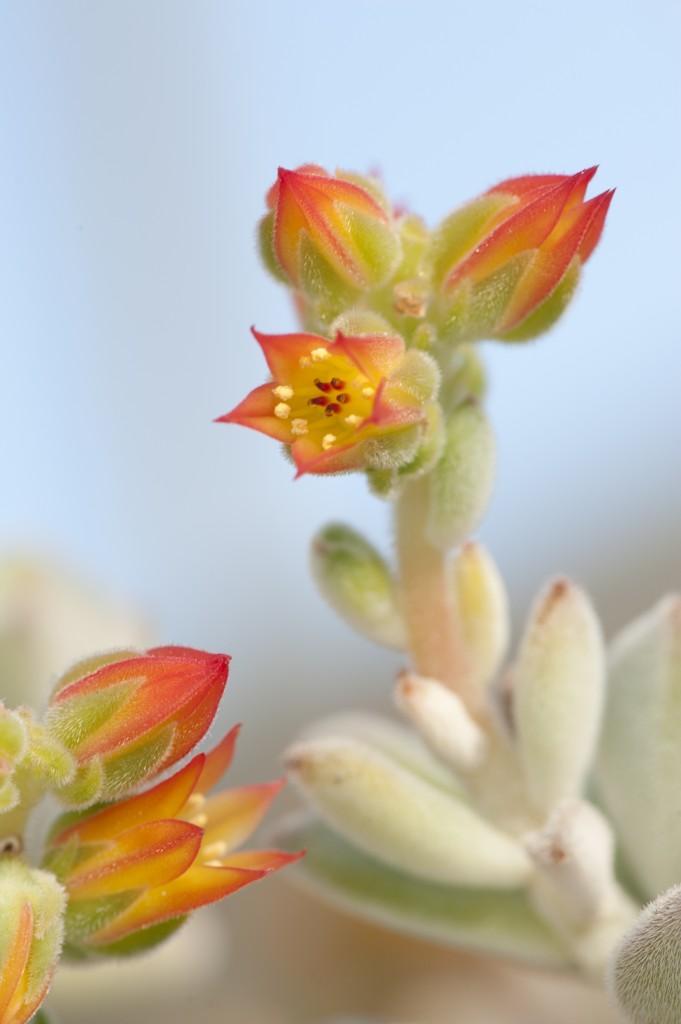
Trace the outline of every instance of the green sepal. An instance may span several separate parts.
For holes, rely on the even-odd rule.
[[[104,770],[101,757],[97,756],[78,767],[72,779],[63,785],[53,788],[54,794],[62,804],[69,807],[80,808],[88,807],[96,801],[103,795],[104,779]]]
[[[141,652],[132,648],[124,648],[95,653],[78,660],[59,676],[51,692],[50,699],[54,700],[56,696],[73,683],[91,674],[108,665],[139,657]]]
[[[516,201],[512,196],[497,194],[483,195],[459,208],[445,218],[434,231],[428,255],[432,268],[433,283],[438,288],[444,281],[449,272],[480,242],[487,232],[487,225],[503,210]]]
[[[26,726],[19,715],[0,704],[0,759],[14,764],[22,758],[27,748],[28,739]]]
[[[103,800],[119,796],[134,788],[158,770],[172,745],[176,729],[175,724],[170,724],[145,738],[143,742],[139,742],[131,749],[124,749],[123,753],[108,755],[104,759],[104,780],[100,796]]]
[[[18,805],[20,798],[20,793],[18,788],[10,776],[0,777],[0,814],[8,812],[14,809]]]
[[[315,311],[316,316],[330,320],[332,310],[334,316],[354,304],[358,291],[357,287],[353,288],[341,277],[310,240],[307,232],[301,230],[299,244],[300,289],[308,300],[314,300],[317,304]]]
[[[532,909],[524,892],[464,888],[423,881],[383,864],[358,850],[318,820],[298,817],[281,824],[275,842],[291,850],[305,848],[307,855],[289,868],[289,876],[306,888],[358,916],[406,934],[449,946],[502,956],[543,968],[571,968],[569,958],[559,941]]]
[[[346,207],[344,211],[344,221],[349,231],[354,249],[359,255],[366,280],[366,288],[381,286],[394,274],[402,259],[402,250],[400,238],[394,226],[367,215],[357,210]]]
[[[581,264],[579,258],[574,257],[565,274],[557,286],[546,299],[513,330],[494,336],[499,340],[505,342],[522,342],[533,339],[549,330],[562,315],[573,297],[577,288],[581,274]]]
[[[342,619],[353,628],[376,642],[402,650],[406,647],[405,631],[398,605],[396,590],[391,570],[380,554],[360,533],[342,524],[330,524],[320,531],[313,540],[311,548],[312,571],[322,595]]]
[[[274,211],[270,211],[259,221],[257,229],[258,234],[259,252],[262,261],[267,271],[278,281],[285,284],[290,284],[288,278],[280,266],[274,251],[274,233],[275,215]]]
[[[139,896],[142,890],[134,889],[85,900],[68,900],[64,921],[65,927],[65,946],[86,954],[92,947],[89,940],[100,930],[106,927],[127,909]]]
[[[159,946],[175,933],[184,923],[187,919],[187,914],[145,927],[131,934],[116,942],[103,945],[91,945],[86,950],[65,946],[65,958],[80,962],[86,960],[91,962],[105,958],[128,958],[143,954]]]
[[[432,319],[438,325],[442,341],[450,345],[473,342],[497,336],[496,329],[532,257],[532,253],[524,252],[510,259],[497,270],[473,286],[466,277],[450,294],[441,297],[436,315]]]
[[[92,692],[70,697],[50,706],[44,721],[48,735],[58,741],[68,750],[76,750],[85,741],[97,732],[124,706],[140,686],[142,679],[131,679]]]

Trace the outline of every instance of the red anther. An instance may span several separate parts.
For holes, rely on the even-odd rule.
[[[317,378],[314,381],[315,386],[322,392],[330,392],[332,389],[332,385]]]
[[[325,416],[331,416],[337,414],[341,412],[341,406],[336,403],[331,403],[326,406],[325,411]]]
[[[351,396],[347,393],[344,392],[336,395],[336,401],[342,404],[346,404],[351,401]]]
[[[331,381],[331,388],[337,391],[342,390],[345,386],[345,382],[337,377],[333,377]]]
[[[329,399],[322,395],[309,399],[307,404],[310,406],[315,406],[324,407],[328,405]]]

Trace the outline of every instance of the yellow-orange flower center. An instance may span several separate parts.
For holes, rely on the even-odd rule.
[[[376,389],[368,377],[364,374],[345,356],[336,355],[324,347],[318,347],[298,360],[299,371],[291,383],[280,383],[272,389],[275,399],[274,416],[290,424],[291,442],[306,435],[325,451],[345,443],[371,415]]]

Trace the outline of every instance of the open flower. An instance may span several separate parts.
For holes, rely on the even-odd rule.
[[[206,795],[231,763],[238,728],[234,728],[209,754],[198,754],[182,770],[143,793],[88,814],[66,815],[50,839],[45,864],[62,882],[69,896],[65,922],[67,952],[129,953],[153,946],[175,930],[192,910],[218,900],[296,859],[299,855],[270,850],[234,852],[256,827],[284,780]]]
[[[585,192],[597,168],[593,167],[572,175],[531,175],[506,180],[452,214],[436,231],[432,250],[436,281],[439,285],[441,307],[449,321],[448,334],[464,340],[492,337],[520,340],[543,331],[557,319],[575,290],[581,266],[588,260],[600,238],[613,191],[604,192],[585,202]]]
[[[167,646],[152,649],[145,653],[128,651],[96,656],[78,664],[59,680],[52,696],[45,722],[49,736],[60,742],[73,756],[80,770],[61,795],[72,804],[92,803],[96,799],[107,799],[133,788],[179,761],[202,739],[213,720],[227,681],[229,657],[181,647]]]
[[[380,333],[351,336],[338,332],[334,341],[312,334],[265,335],[252,331],[262,350],[274,380],[253,390],[233,411],[220,418],[219,422],[238,423],[260,431],[288,445],[300,476],[304,473],[331,473],[366,467],[390,468],[404,464],[414,457],[422,435],[429,405],[438,387],[438,370],[426,354],[415,350],[406,351],[403,339],[397,334]]]
[[[267,264],[283,273],[287,281],[307,294],[316,294],[344,286],[356,289],[371,287],[384,282],[396,267],[401,255],[401,244],[386,202],[374,180],[339,174],[334,177],[317,165],[304,165],[294,171],[280,168],[276,182],[266,196],[270,212],[262,223],[263,249]]]

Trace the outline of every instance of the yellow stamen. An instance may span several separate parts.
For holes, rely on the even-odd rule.
[[[308,433],[308,422],[303,418],[296,418],[291,421],[291,432],[296,436],[302,436]]]
[[[204,808],[206,801],[205,796],[201,793],[192,793],[187,799],[184,808],[185,813],[189,815],[199,812]]]
[[[321,446],[325,451],[330,449],[335,443],[337,439],[336,435],[330,433],[325,435],[322,439]]]
[[[291,411],[291,406],[284,402],[280,402],[275,406],[274,410],[274,414],[277,418],[284,419],[288,419]]]
[[[312,350],[311,355],[313,362],[322,362],[327,360],[331,358],[331,355],[327,349],[322,347]]]
[[[216,841],[201,847],[202,859],[215,860],[223,858],[228,850],[228,844],[223,841]]]
[[[283,402],[288,402],[293,396],[294,392],[293,388],[287,385],[279,385],[273,389],[273,394]]]

